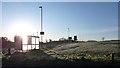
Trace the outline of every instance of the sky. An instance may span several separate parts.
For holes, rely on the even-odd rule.
[[[0,0],[0,1],[5,2],[118,2],[120,0]]]
[[[116,2],[3,2],[2,5],[2,22],[0,25],[2,29],[1,31],[1,35],[0,36],[5,36],[13,40],[13,36],[14,37],[16,33],[25,34],[32,34],[37,35],[37,32],[40,32],[40,11],[39,6],[42,6],[43,10],[43,30],[45,33],[44,37],[44,41],[47,39],[58,40],[58,39],[63,37],[66,38],[68,37],[68,27],[70,30],[70,36],[73,37],[76,35],[78,36],[78,40],[102,40],[102,37],[105,37],[106,41],[108,39],[118,39],[118,3]],[[23,30],[23,31],[19,31],[20,29]],[[24,31],[28,32],[27,33],[23,32]],[[20,25],[22,26],[18,26],[18,24]]]

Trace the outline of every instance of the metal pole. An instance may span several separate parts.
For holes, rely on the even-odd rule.
[[[35,50],[36,48],[36,36],[35,38]]]
[[[42,6],[41,8],[41,33],[42,31]]]
[[[41,32],[40,32],[41,34],[42,30],[42,6],[39,6],[39,7],[41,11]],[[42,45],[42,35],[40,34],[41,36],[41,47]],[[40,49],[40,46],[39,47]]]
[[[38,37],[38,33],[37,31],[37,35]]]
[[[42,18],[43,20],[42,15],[42,6],[41,9],[41,33],[43,29],[42,24]],[[43,41],[43,36],[41,34],[41,44]],[[42,47],[42,44],[41,45]]]
[[[69,27],[68,29],[68,39],[69,37]]]
[[[38,31],[37,33],[37,38],[38,36]],[[36,46],[35,44],[35,48],[36,50]]]
[[[42,6],[41,8],[41,33],[42,31]],[[42,34],[41,36],[41,48],[42,46]]]
[[[27,45],[27,52],[28,50],[28,43]]]
[[[32,43],[31,45],[31,51],[32,49]]]

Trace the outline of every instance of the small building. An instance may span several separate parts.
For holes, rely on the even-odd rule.
[[[14,38],[15,50],[22,50],[22,38],[21,37],[16,35]]]
[[[77,41],[77,36],[74,36],[74,41]]]

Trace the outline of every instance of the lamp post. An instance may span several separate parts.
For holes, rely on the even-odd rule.
[[[41,33],[40,31],[41,39],[41,45],[42,47],[43,37],[42,35],[44,35],[43,28],[42,24],[43,26],[42,22],[42,18],[43,20],[42,15],[42,6],[39,6],[39,7],[41,11]],[[40,47],[39,46],[39,48],[40,48]]]

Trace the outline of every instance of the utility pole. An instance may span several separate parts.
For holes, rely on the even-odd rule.
[[[69,27],[68,29],[68,38],[69,36]]]
[[[105,37],[102,37],[102,41],[104,41]]]
[[[68,27],[68,40],[69,38],[69,32],[70,32]]]

